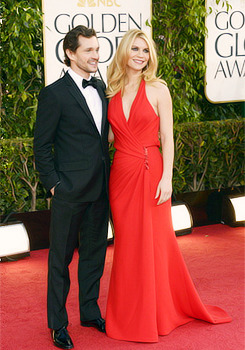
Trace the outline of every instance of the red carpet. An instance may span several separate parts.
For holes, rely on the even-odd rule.
[[[244,228],[232,228],[222,225],[214,225],[194,228],[192,234],[177,238],[180,247],[194,282],[204,303],[217,305],[225,309],[234,318],[231,323],[219,325],[212,325],[197,320],[176,329],[169,335],[164,337],[159,337],[159,343],[150,344],[134,343],[112,340],[105,335],[92,328],[81,328],[79,321],[76,273],[77,269],[77,252],[71,265],[71,279],[72,283],[67,306],[70,320],[69,331],[77,350],[108,350],[112,349],[121,350],[141,349],[187,350],[245,350],[244,337]],[[48,250],[31,251],[31,256],[16,262],[0,263],[1,279],[0,299],[1,305],[1,317],[0,350],[48,350],[54,349],[46,324],[46,283]],[[100,304],[103,317],[105,314],[105,310],[110,271],[113,251],[113,246],[108,247],[105,271],[101,285]]]

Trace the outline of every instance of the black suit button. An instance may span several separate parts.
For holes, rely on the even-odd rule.
[[[102,161],[105,161],[105,157],[102,157]]]

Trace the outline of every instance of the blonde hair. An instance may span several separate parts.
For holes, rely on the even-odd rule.
[[[147,82],[159,81],[166,84],[161,78],[156,77],[157,68],[158,66],[157,55],[154,41],[145,34],[142,30],[136,29],[131,29],[124,35],[118,47],[113,59],[108,68],[107,75],[107,80],[108,86],[106,91],[109,98],[113,97],[115,95],[120,91],[124,92],[125,81],[127,76],[126,70],[126,66],[128,61],[130,51],[133,44],[136,38],[141,38],[146,41],[149,49],[149,60],[147,65],[142,71],[141,75],[141,79],[143,79]]]

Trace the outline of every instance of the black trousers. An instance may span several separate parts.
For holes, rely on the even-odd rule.
[[[101,316],[100,310],[97,303],[99,295],[100,279],[103,273],[107,242],[109,205],[106,193],[104,190],[99,199],[95,202],[77,203],[66,202],[58,200],[54,197],[52,201],[50,236],[50,245],[48,267],[48,296],[47,300],[48,312],[48,327],[55,330],[68,325],[68,317],[66,307],[66,301],[70,287],[69,266],[75,249],[78,245],[79,258],[78,271],[80,317],[81,321],[92,320]]]

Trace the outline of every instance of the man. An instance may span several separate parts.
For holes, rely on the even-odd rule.
[[[67,330],[68,318],[65,306],[70,284],[68,267],[71,261],[75,249],[78,245],[79,259],[78,270],[80,317],[82,326],[94,327],[105,333],[105,321],[101,318],[101,314],[97,303],[100,281],[103,271],[107,240],[108,215],[109,209],[107,188],[109,171],[108,138],[108,122],[106,118],[107,104],[104,92],[105,87],[103,82],[89,75],[97,71],[99,56],[99,46],[95,31],[79,25],[65,35],[63,46],[65,57],[65,64],[70,67],[63,77],[45,88],[40,92],[34,140],[34,151],[36,162],[36,166],[40,174],[40,178],[44,186],[53,196],[52,202],[50,236],[50,245],[48,269],[48,325],[51,329],[54,345],[63,349],[70,349],[74,346]]]

